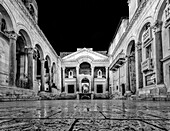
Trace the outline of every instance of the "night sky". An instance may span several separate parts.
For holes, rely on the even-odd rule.
[[[59,56],[59,52],[74,52],[78,48],[92,48],[96,51],[107,51],[110,44],[113,39],[121,18],[124,17],[128,17],[128,5],[127,0],[71,0],[67,1],[65,0],[55,0],[55,2],[51,0],[48,1],[44,0],[36,0],[38,5],[39,17],[38,24],[41,29]]]

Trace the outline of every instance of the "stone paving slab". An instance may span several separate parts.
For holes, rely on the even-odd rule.
[[[107,100],[103,101],[58,101],[24,102],[10,102],[0,103],[0,131],[170,131],[170,103],[161,103],[155,102],[150,103],[142,102],[141,103],[132,101],[111,101]]]

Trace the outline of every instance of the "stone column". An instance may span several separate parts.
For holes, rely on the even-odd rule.
[[[162,57],[163,59],[162,44],[162,34],[161,36],[162,29],[161,31],[162,25],[162,21],[159,21],[157,20],[154,25],[155,39],[155,45],[154,43],[155,47],[155,61],[156,77],[156,84],[159,85],[157,84],[162,84],[163,82],[163,63],[161,61]]]
[[[33,48],[28,48],[28,53],[27,51],[28,55],[28,85],[29,89],[33,89],[33,50],[34,52]]]
[[[94,68],[96,67],[91,67],[91,73],[92,71],[91,78],[91,92],[94,92]]]
[[[106,73],[106,90],[104,90],[109,92],[109,88],[108,77],[108,67],[105,67]]]
[[[137,56],[136,59],[136,65],[137,63],[136,68],[136,84],[138,89],[144,88],[143,87],[143,75],[141,66],[142,58],[142,43],[140,42],[139,41],[136,45],[137,52],[136,50],[137,55],[135,56]]]
[[[10,32],[6,35],[8,35],[10,40],[9,45],[10,45],[9,54],[9,86],[15,86],[16,76],[16,42],[18,35],[13,31]]]
[[[33,52],[33,59],[34,63],[33,61],[34,65],[32,66],[34,66],[33,70],[34,74],[33,77],[35,82],[37,80],[36,76],[37,78],[37,62],[38,56],[37,51],[34,47]]]
[[[63,69],[62,72],[63,70],[62,74],[63,72],[63,88],[62,86],[63,90],[61,91],[66,92],[65,87],[65,67],[61,68]]]
[[[79,92],[80,92],[79,85],[79,67],[76,67],[76,91]]]
[[[41,63],[41,91],[44,91],[45,90],[44,83],[45,85],[44,74],[44,65],[45,59],[40,59]]]
[[[126,65],[126,91],[130,91],[130,84],[129,71],[129,56],[127,56]]]

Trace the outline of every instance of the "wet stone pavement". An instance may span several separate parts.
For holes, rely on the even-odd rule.
[[[57,100],[55,101],[34,101],[2,102],[0,104],[0,131],[170,131],[170,102],[163,102],[145,101],[139,102],[133,101],[111,100],[80,100],[82,101],[74,100]]]

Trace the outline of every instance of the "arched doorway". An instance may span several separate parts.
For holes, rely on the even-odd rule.
[[[135,94],[136,92],[136,73],[135,58],[135,41],[131,41],[128,46],[127,51],[127,57],[128,55],[127,64],[127,83],[129,87],[128,87],[132,94]]]
[[[36,44],[35,46],[34,53],[35,72],[34,73],[36,77],[35,78],[38,84],[38,91],[44,91],[44,79],[43,81],[44,77],[43,79],[44,75],[44,67],[43,69],[44,62],[43,64],[44,60],[43,57],[44,59],[44,57],[42,49],[40,46],[41,45]]]
[[[89,93],[90,91],[90,84],[89,79],[85,78],[83,79],[82,79],[81,83],[82,93]]]
[[[57,87],[57,73],[56,66],[55,62],[53,62],[51,70],[51,88],[59,89]],[[52,91],[52,90],[51,89],[51,91]]]
[[[49,56],[47,55],[45,59],[44,67],[45,69],[45,91],[47,91],[51,92],[51,81],[50,83],[51,78],[50,73],[51,61]]]
[[[31,80],[33,76],[31,76],[30,77],[30,71],[31,73],[33,69],[32,66],[32,61],[34,60],[30,59],[29,58],[29,51],[31,48],[31,42],[28,35],[27,34],[24,30],[20,30],[19,32],[20,36],[18,36],[16,43],[16,86],[19,87],[29,89],[33,87],[29,87],[34,85],[30,84]],[[29,67],[30,62],[31,64]],[[31,74],[32,75],[32,72]]]

